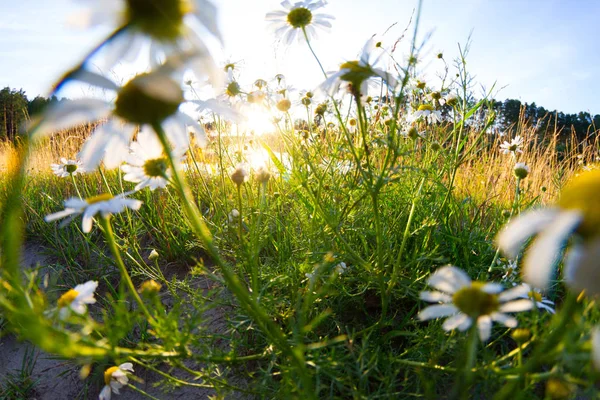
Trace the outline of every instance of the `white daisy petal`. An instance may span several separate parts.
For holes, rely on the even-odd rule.
[[[109,400],[111,399],[111,395],[112,393],[111,388],[109,385],[105,385],[100,393],[99,398],[99,400]]]
[[[486,342],[489,338],[491,335],[492,320],[490,316],[484,315],[485,316],[480,316],[477,320],[477,327],[479,332],[479,336],[482,342]]]
[[[501,284],[488,282],[490,283],[485,283],[481,289],[481,290],[487,293],[492,294],[497,294],[503,291],[503,287]]]
[[[449,265],[436,270],[428,280],[429,285],[441,291],[452,294],[463,287],[471,285],[471,280],[467,274],[459,268]]]
[[[591,339],[592,345],[592,360],[596,370],[600,370],[600,329],[599,327],[595,327],[592,331]]]
[[[532,300],[528,299],[521,299],[517,300],[514,300],[507,303],[503,304],[499,307],[499,311],[504,313],[507,312],[519,312],[529,310],[533,308],[534,304]]]
[[[509,328],[515,328],[518,324],[518,323],[517,319],[509,315],[498,312],[497,312],[490,315],[493,321],[499,322]]]
[[[576,290],[586,290],[587,294],[592,296],[600,294],[600,237],[589,241],[584,244],[579,244],[573,245],[565,257],[564,268],[565,279],[568,285]]]
[[[463,324],[468,320],[470,319],[467,315],[463,313],[459,313],[459,314],[454,315],[447,318],[444,322],[442,326],[443,329],[447,331],[453,330],[457,328]]]
[[[524,212],[512,220],[499,234],[496,240],[498,247],[511,258],[515,258],[519,253],[526,240],[539,232],[553,222],[559,212],[557,209],[543,209]]]
[[[436,318],[449,316],[454,314],[458,312],[457,307],[451,304],[442,304],[440,305],[435,305],[429,306],[424,309],[418,314],[417,318],[422,321]]]
[[[448,303],[452,301],[452,297],[447,294],[435,291],[431,292],[432,291],[424,291],[420,293],[420,299],[425,301],[432,302],[432,303],[439,302]]]
[[[569,236],[581,222],[582,217],[579,212],[572,212],[562,212],[553,219],[553,223],[541,232],[528,250],[523,262],[523,280],[537,288],[544,289],[548,287],[554,271],[559,255],[558,250],[563,248]]]
[[[526,284],[521,284],[510,289],[500,294],[498,298],[501,302],[505,302],[511,300],[521,297],[527,297],[529,292],[532,290],[530,286]]]

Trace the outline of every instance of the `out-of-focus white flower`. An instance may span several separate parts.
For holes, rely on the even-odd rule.
[[[523,260],[523,280],[535,287],[542,289],[548,288],[556,267],[562,257],[562,253],[569,239],[572,238],[572,245],[566,255],[564,262],[564,274],[567,284],[576,290],[585,290],[590,295],[600,294],[600,212],[600,208],[596,199],[600,198],[600,170],[583,172],[571,180],[562,191],[558,202],[555,207],[526,211],[511,221],[499,234],[497,238],[498,247],[511,258],[515,258],[530,237],[537,235],[528,249]]]
[[[69,222],[77,215],[83,214],[82,221],[82,228],[83,232],[87,233],[91,231],[93,217],[100,212],[103,217],[107,217],[112,214],[120,213],[126,209],[138,210],[141,206],[142,202],[138,200],[127,198],[130,193],[124,193],[114,196],[107,193],[85,199],[74,197],[64,201],[65,210],[45,216],[45,221],[48,222],[63,218],[68,217],[62,224],[63,225]]]
[[[303,38],[303,32],[304,30],[309,39],[316,36],[316,29],[327,30],[332,27],[330,20],[336,19],[333,16],[314,12],[327,4],[327,1],[319,0],[320,1],[310,0],[300,1],[293,4],[288,0],[286,0],[280,3],[285,10],[280,10],[267,13],[265,19],[270,22],[271,27],[277,37],[281,37],[285,44],[290,45],[297,37],[300,42]]]
[[[526,288],[521,286],[515,287],[503,292],[503,287],[495,283],[473,282],[465,272],[455,266],[445,266],[435,271],[429,279],[428,284],[439,291],[424,291],[419,295],[422,300],[438,304],[427,307],[418,314],[420,321],[443,317],[447,317],[442,326],[445,331],[456,329],[463,331],[467,329],[475,322],[478,328],[480,338],[483,342],[489,339],[493,320],[511,328],[517,327],[517,320],[506,313],[525,311],[533,307],[533,301],[518,298],[526,292]]]
[[[347,266],[345,262],[340,262],[334,267],[334,271],[338,274],[341,275],[347,270]]]
[[[134,372],[132,363],[124,363],[118,366],[114,366],[107,369],[104,373],[104,377],[105,385],[101,392],[99,396],[99,400],[110,400],[112,393],[119,394],[119,390],[124,386],[128,384],[129,380],[127,376],[129,372]]]
[[[229,223],[232,223],[237,220],[240,216],[240,214],[238,210],[236,209],[232,209],[230,213],[228,215],[228,219]]]
[[[209,0],[163,0],[159,1],[121,0],[87,0],[78,2],[88,6],[69,17],[70,22],[81,27],[89,27],[104,24],[120,28],[119,34],[111,36],[103,46],[104,58],[103,69],[111,69],[120,61],[135,62],[144,48],[149,50],[148,60],[152,66],[160,65],[161,61],[177,53],[193,51],[201,55],[190,66],[199,77],[208,75],[214,85],[221,85],[222,73],[217,67],[205,41],[208,36],[223,42],[217,24],[217,9]]]
[[[328,78],[320,85],[320,89],[328,94],[333,95],[340,89],[341,85],[345,83],[350,85],[349,89],[354,96],[368,95],[369,84],[375,79],[382,79],[391,91],[397,86],[397,81],[392,74],[376,67],[384,52],[377,48],[374,40],[370,39],[364,46],[358,60],[348,61],[341,64],[339,71],[330,74]],[[380,55],[375,55],[376,51]]]
[[[73,176],[78,174],[82,174],[86,172],[82,165],[81,160],[68,160],[65,158],[61,158],[61,164],[51,164],[52,171],[56,176],[60,177],[64,177]]]
[[[505,141],[500,145],[500,149],[502,149],[502,153],[505,154],[509,154],[509,153],[514,156],[518,153],[524,153],[521,149],[521,145],[523,144],[523,138],[520,136],[516,136],[515,138],[510,141],[512,142]]]
[[[448,93],[448,94],[442,97],[439,101],[441,105],[447,105],[451,107],[455,106],[458,102],[458,98],[456,94],[452,93]]]
[[[78,314],[84,314],[87,310],[87,304],[94,304],[96,301],[94,293],[98,285],[98,281],[89,281],[85,283],[77,285],[73,288],[62,294],[57,303],[61,319],[65,319],[69,314],[70,310]]]
[[[202,127],[192,118],[178,109],[184,101],[181,85],[173,77],[193,54],[186,54],[171,58],[157,70],[139,75],[120,87],[110,80],[100,75],[87,71],[80,71],[74,74],[71,79],[79,80],[117,93],[114,103],[98,99],[84,99],[62,102],[51,108],[43,115],[41,125],[37,128],[40,134],[53,132],[86,122],[107,119],[107,121],[99,126],[85,143],[79,155],[83,166],[88,171],[94,169],[103,161],[107,168],[115,168],[127,157],[129,143],[138,126],[160,124],[174,147],[187,147],[189,143],[188,126],[198,132],[203,132]]]
[[[411,120],[414,121],[421,119],[425,119],[428,123],[432,124],[434,123],[441,122],[441,112],[434,109],[433,105],[427,104],[421,104],[418,108],[412,115]]]
[[[130,147],[131,152],[126,159],[126,164],[120,167],[125,174],[123,178],[125,181],[137,183],[135,187],[136,191],[148,186],[152,190],[166,187],[169,179],[172,173],[169,162],[162,146],[158,138],[148,127],[144,127],[138,135],[137,141],[132,143]],[[179,164],[187,148],[178,147],[171,149],[171,156],[176,164]]]

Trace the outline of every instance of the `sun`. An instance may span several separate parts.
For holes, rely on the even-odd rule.
[[[271,133],[275,131],[275,127],[273,122],[272,117],[265,109],[259,108],[253,108],[245,112],[246,121],[242,126],[248,131],[252,131],[256,136],[260,136],[267,133]]]

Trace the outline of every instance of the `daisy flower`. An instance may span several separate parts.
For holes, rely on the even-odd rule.
[[[203,56],[196,59],[192,69],[204,75],[208,75],[217,84],[220,80],[220,72],[215,63],[205,42],[205,38],[210,35],[222,43],[222,39],[217,24],[217,9],[209,0],[163,0],[159,1],[119,0],[85,0],[78,3],[85,3],[86,7],[70,17],[69,21],[83,28],[104,24],[111,25],[120,30],[118,34],[111,36],[103,45],[104,55],[104,69],[112,69],[119,60],[135,62],[144,48],[149,49],[149,60],[152,65],[159,65],[161,60],[174,54],[194,50]]]
[[[499,234],[497,238],[498,247],[510,257],[516,257],[524,245],[531,237],[536,236],[526,251],[523,261],[523,280],[535,287],[542,289],[548,288],[554,275],[555,268],[562,257],[563,250],[571,239],[571,245],[564,258],[564,276],[568,285],[576,290],[586,290],[589,295],[600,294],[600,220],[600,210],[597,199],[600,198],[600,170],[586,171],[573,178],[563,189],[556,205],[548,208],[526,211],[510,222]]]
[[[87,310],[87,304],[93,304],[97,301],[94,297],[94,293],[98,285],[98,281],[89,281],[83,284],[80,284],[62,294],[57,303],[61,319],[65,319],[69,314],[72,311],[78,314],[84,314]]]
[[[316,29],[328,30],[331,26],[330,20],[336,19],[332,16],[313,12],[325,6],[327,2],[323,0],[316,1],[312,0],[299,1],[293,4],[290,1],[286,0],[280,3],[285,10],[274,11],[266,14],[266,20],[270,22],[276,36],[281,37],[286,45],[291,44],[297,37],[300,42],[302,39],[302,33],[305,33],[308,38],[316,37]]]
[[[333,96],[340,88],[342,84],[348,84],[350,92],[355,96],[368,95],[369,84],[373,82],[373,79],[380,79],[384,81],[388,87],[392,90],[397,86],[397,80],[389,73],[379,68],[375,67],[384,53],[377,47],[374,39],[369,39],[364,46],[358,60],[347,61],[341,64],[339,71],[332,73],[319,87],[326,93]],[[376,51],[379,55],[375,56]]]
[[[129,192],[113,196],[107,193],[85,199],[78,198],[74,197],[64,201],[65,210],[45,216],[45,221],[49,222],[68,217],[66,221],[61,224],[63,225],[69,222],[77,215],[83,214],[82,221],[82,229],[85,234],[91,231],[93,217],[100,212],[104,218],[112,214],[119,213],[128,208],[134,210],[138,210],[141,206],[142,202],[138,200],[128,198],[127,195],[132,194]]]
[[[521,162],[522,163],[516,163],[513,169],[513,173],[516,178],[520,179],[524,179],[529,175],[530,169],[526,164]]]
[[[518,153],[524,153],[521,149],[521,145],[523,144],[523,140],[521,136],[516,136],[515,138],[510,141],[512,142],[505,141],[500,145],[500,149],[501,149],[503,154],[509,154],[509,153],[514,156]]]
[[[432,105],[428,104],[421,104],[417,109],[412,115],[411,120],[416,121],[414,120],[425,119],[428,123],[433,124],[437,122],[441,122],[441,112],[436,110]]]
[[[534,302],[524,299],[518,299],[527,289],[519,285],[502,293],[503,287],[496,283],[473,282],[465,272],[455,266],[445,266],[435,271],[429,279],[428,284],[439,291],[424,291],[419,295],[422,300],[438,304],[427,307],[418,314],[418,318],[422,321],[442,317],[447,317],[442,326],[445,331],[456,329],[464,331],[470,327],[473,323],[477,324],[480,340],[485,341],[489,340],[493,320],[511,328],[517,327],[517,320],[505,313],[525,311],[532,308]]]
[[[115,101],[107,101],[99,99],[81,99],[61,103],[49,109],[44,115],[38,133],[51,132],[87,122],[108,119],[98,127],[84,145],[79,155],[83,166],[88,171],[96,168],[102,160],[107,168],[117,167],[127,156],[129,143],[138,127],[160,123],[174,147],[186,147],[189,142],[188,127],[203,133],[202,127],[195,120],[179,110],[180,106],[184,101],[183,91],[180,85],[173,77],[192,55],[188,54],[170,59],[154,72],[140,74],[120,87],[110,80],[100,75],[87,71],[79,71],[72,78],[116,93]]]
[[[82,165],[81,160],[68,160],[65,158],[60,158],[60,164],[51,164],[52,171],[56,176],[61,177],[66,177],[84,173],[86,172]]]
[[[347,270],[347,266],[345,262],[340,262],[334,268],[334,270],[338,275],[342,275]]]
[[[127,376],[127,372],[134,372],[132,363],[124,363],[118,366],[114,366],[107,369],[104,373],[104,377],[105,385],[101,392],[99,396],[99,400],[110,400],[112,393],[119,394],[119,390],[124,386],[128,384],[129,380]]]
[[[516,261],[512,260],[508,260],[508,262],[507,263],[503,265],[503,269],[504,273],[502,276],[502,280],[505,281],[513,282],[518,276],[518,265]]]
[[[537,308],[543,309],[553,314],[555,313],[554,306],[554,302],[544,297],[539,289],[533,287],[525,283],[521,285],[526,288],[527,292],[518,297],[526,299],[531,299],[534,303]]]
[[[132,143],[130,147],[131,152],[126,160],[126,164],[120,167],[125,174],[123,178],[125,181],[137,183],[135,187],[135,191],[148,187],[152,190],[166,187],[171,174],[169,166],[169,161],[165,153],[162,145],[156,135],[149,128],[144,127],[138,135],[137,141]],[[178,147],[171,150],[171,156],[178,165],[187,149]]]

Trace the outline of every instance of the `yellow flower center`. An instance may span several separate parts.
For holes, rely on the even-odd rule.
[[[432,105],[428,104],[422,104],[418,106],[418,111],[434,111],[434,107]]]
[[[147,74],[141,74],[129,81],[119,92],[115,104],[115,109],[114,113],[120,117],[134,124],[150,124],[162,121],[176,112],[183,101],[183,92],[180,87],[174,80],[167,78],[161,79],[157,77],[152,78]],[[165,97],[159,98],[149,95],[148,91],[155,93],[166,93],[170,94],[169,99]],[[156,79],[155,83],[151,79]]]
[[[315,114],[320,115],[324,115],[327,110],[328,106],[327,103],[320,103],[316,108],[314,112]]]
[[[340,65],[340,70],[348,70],[339,78],[345,81],[349,82],[356,86],[360,86],[362,82],[374,76],[375,75],[372,69],[368,66],[361,65],[358,61],[354,60],[352,61],[347,61]]]
[[[226,94],[231,97],[234,97],[240,94],[241,94],[241,89],[239,84],[235,81],[234,81],[230,83],[229,83],[226,88]]]
[[[160,177],[164,178],[166,176],[166,172],[168,168],[167,157],[162,157],[160,158],[152,159],[148,160],[144,163],[143,168],[145,175],[149,177]]]
[[[106,385],[110,385],[112,377],[112,374],[118,370],[118,366],[114,366],[109,368],[104,372],[104,380]]]
[[[157,282],[153,280],[147,280],[140,285],[139,291],[140,293],[148,295],[153,294],[159,292],[162,286],[162,285]]]
[[[104,193],[99,195],[90,197],[85,200],[89,205],[94,204],[99,202],[111,200],[114,196],[108,193]]]
[[[288,23],[294,28],[301,28],[305,27],[311,23],[312,19],[312,12],[308,9],[304,7],[299,7],[290,11],[287,16]]]
[[[432,92],[431,94],[431,98],[437,100],[441,99],[441,93],[439,92]]]
[[[500,303],[497,295],[488,293],[482,290],[484,283],[478,282],[473,282],[471,286],[460,289],[453,296],[453,302],[459,310],[471,317],[476,318],[482,315],[488,315],[496,311],[499,307]]]
[[[533,290],[528,293],[529,298],[530,298],[536,302],[541,302],[542,300],[542,296],[541,294]]]
[[[577,230],[583,237],[588,238],[600,235],[600,208],[598,205],[598,199],[600,199],[600,170],[590,170],[582,173],[569,182],[562,191],[558,203],[561,208],[569,210],[576,210],[582,213],[583,217],[583,221]]]
[[[189,0],[126,0],[127,5],[126,16],[128,23],[148,35],[158,40],[167,41],[173,41],[180,36],[182,29],[184,16],[193,10]]]
[[[266,93],[260,90],[258,90],[252,92],[248,94],[247,99],[249,103],[257,104],[262,102],[266,97]]]
[[[279,101],[276,106],[278,110],[283,111],[281,112],[286,112],[291,108],[291,104],[290,100],[286,99],[283,99]]]
[[[80,293],[74,290],[75,289],[70,289],[70,290],[63,294],[58,300],[58,306],[59,308],[63,308],[69,306],[79,294]]]

